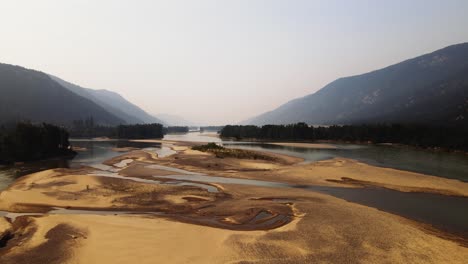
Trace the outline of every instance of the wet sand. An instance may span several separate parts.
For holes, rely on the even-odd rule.
[[[276,162],[253,160],[244,160],[228,158],[218,159],[206,153],[195,151],[186,148],[178,154],[170,158],[158,160],[160,164],[178,167],[182,169],[198,171],[209,175],[285,182],[291,184],[324,185],[335,186],[353,186],[367,185],[378,186],[400,191],[411,192],[422,192],[461,196],[468,196],[468,183],[453,179],[444,178],[388,168],[377,167],[350,159],[340,158],[304,164],[300,158],[270,153],[264,153],[277,158]]]
[[[345,159],[337,159],[310,164],[302,164],[300,159],[275,154],[275,161],[220,159],[209,154],[191,150],[188,145],[179,143],[172,147],[178,154],[162,158],[137,150],[104,162],[118,171],[98,171],[93,168],[48,170],[22,177],[0,195],[0,210],[12,212],[29,212],[46,213],[40,216],[19,216],[13,221],[0,217],[0,240],[7,234],[14,234],[0,250],[0,263],[277,263],[313,263],[317,262],[340,263],[465,263],[468,253],[466,242],[411,220],[372,208],[352,203],[324,194],[298,189],[283,189],[233,184],[210,184],[216,191],[210,191],[202,185],[184,185],[176,181],[156,177],[185,173],[174,168],[190,171],[194,175],[200,173],[225,177],[264,180],[294,184],[314,184],[355,188],[365,184],[385,187],[403,191],[425,191],[453,195],[468,196],[468,185],[458,181],[372,166]],[[74,213],[62,215],[46,214],[55,207],[87,210],[122,211],[135,213],[130,215],[94,215]],[[119,168],[114,165],[129,159],[133,160]],[[105,177],[97,174],[117,175],[122,178]],[[154,184],[152,180],[161,180],[161,184]]]
[[[321,143],[301,143],[283,142],[268,142],[268,144],[283,146],[296,147],[308,148],[321,149],[337,149],[337,147],[333,145],[329,144]]]

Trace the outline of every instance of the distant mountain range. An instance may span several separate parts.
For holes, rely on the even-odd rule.
[[[157,114],[158,118],[160,119],[166,124],[170,126],[195,126],[197,125],[193,122],[187,120],[180,116],[168,114],[164,114],[160,113],[161,114]]]
[[[94,90],[81,87],[45,73],[17,66],[5,64],[0,64],[0,122],[27,120],[37,122],[47,122],[67,125],[73,121],[93,117],[95,123],[103,125],[111,125],[141,123],[162,123],[162,121],[150,115],[118,94],[107,90]]]
[[[57,82],[64,87],[78,95],[86,98],[103,107],[107,111],[117,116],[122,119],[127,123],[131,124],[138,123],[159,123],[163,124],[163,121],[147,113],[143,110],[137,106],[131,103],[117,93],[111,91],[105,90],[96,90],[85,88],[79,86],[65,81],[55,76],[49,75],[53,80]]]
[[[305,122],[311,124],[350,124],[394,122],[408,123],[468,125],[468,43],[455,45],[378,70],[364,74],[350,77],[342,78],[332,82],[313,94],[290,101],[276,109],[243,122],[241,123],[258,125],[271,124],[286,124],[300,122]]]

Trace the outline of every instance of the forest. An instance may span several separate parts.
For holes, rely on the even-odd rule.
[[[164,128],[164,134],[182,133],[186,133],[189,132],[189,127],[187,126],[169,126]]]
[[[160,124],[154,123],[156,124],[145,124],[125,125],[121,125],[117,126],[117,137],[121,139],[145,139],[162,138],[164,135],[163,130],[163,126]]]
[[[70,136],[73,138],[85,138],[106,137],[110,138],[133,139],[140,138],[138,139],[151,138],[162,138],[166,132],[166,130],[162,125],[157,123],[151,124],[117,125],[119,126],[104,126],[95,124],[95,123],[92,117],[82,120],[76,120],[72,122],[72,126],[67,128],[70,132]]]
[[[19,123],[15,124],[5,124],[0,127],[0,164],[7,164],[15,162],[36,160],[67,155],[73,155],[75,154],[70,148],[68,132],[63,128],[53,125],[44,123],[39,125],[35,125],[30,123]]]
[[[391,143],[408,145],[426,148],[441,148],[455,150],[468,151],[468,127],[440,126],[433,126],[414,124],[386,124],[330,126],[313,127],[303,123],[286,125],[265,125],[261,127],[253,126],[227,125],[220,132],[221,137],[227,138],[264,140],[279,141],[305,141],[309,142],[318,141],[329,141],[379,143]]]
[[[224,126],[202,126],[201,128],[200,126],[200,131],[203,132],[217,132],[217,134],[220,130],[221,131]]]

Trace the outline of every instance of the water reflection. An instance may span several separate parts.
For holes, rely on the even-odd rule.
[[[300,157],[309,162],[324,160],[339,157],[354,159],[371,165],[392,168],[448,178],[457,179],[463,181],[468,182],[468,156],[463,154],[443,152],[428,151],[406,147],[399,147],[379,145],[355,145],[333,144],[337,149],[320,149],[284,146],[268,144],[239,142],[235,143],[229,142],[222,142],[226,146],[253,150],[266,151],[293,156]]]
[[[333,144],[336,149],[326,149],[285,146],[251,142],[224,141],[217,137],[215,133],[205,133],[194,132],[190,133],[173,135],[166,135],[164,139],[197,142],[212,142],[221,143],[226,146],[253,150],[266,151],[298,157],[302,158],[309,162],[331,159],[336,157],[340,157],[354,159],[371,165],[409,171],[448,178],[457,179],[463,181],[468,182],[468,155],[461,153],[452,153],[440,151],[429,151],[408,147],[402,147],[382,145]]]
[[[155,143],[139,142],[116,140],[103,141],[85,140],[71,140],[71,144],[75,147],[79,147],[78,155],[74,158],[70,164],[71,167],[84,164],[86,165],[95,164],[100,164],[106,160],[107,160],[123,153],[115,150],[117,148],[141,148],[150,150],[161,149],[161,143]]]
[[[458,235],[464,238],[468,238],[468,212],[467,208],[468,198],[425,193],[403,192],[382,188],[354,188],[323,186],[303,185],[293,185],[285,183],[247,179],[218,177],[214,176],[190,174],[192,175],[179,175],[157,176],[157,178],[174,179],[184,181],[194,181],[210,183],[233,184],[278,188],[297,188],[326,194],[352,202],[376,208],[380,210],[400,215],[410,219],[429,224],[443,231]]]
[[[106,160],[122,154],[123,153],[113,150],[116,148],[123,148],[127,147],[142,148],[148,151],[156,152],[162,148],[161,143],[155,143],[137,142],[113,140],[108,140],[104,141],[84,139],[79,139],[75,140],[71,140],[71,145],[79,150],[77,155],[73,159],[67,158],[57,158],[21,164],[17,164],[13,166],[6,166],[0,169],[0,191],[5,189],[16,179],[25,175],[41,171],[56,168],[76,168],[83,165],[95,167],[106,166],[101,164]],[[165,153],[170,154],[170,150],[166,150]]]
[[[455,179],[468,182],[468,156],[460,153],[434,152],[410,148],[388,146],[345,144],[333,144],[337,149],[317,149],[247,142],[223,141],[213,133],[192,132],[184,134],[166,135],[164,139],[198,142],[222,142],[225,146],[255,150],[267,151],[304,158],[307,162],[311,162],[340,157],[353,159],[376,166],[386,167]],[[24,175],[52,168],[71,168],[85,165],[97,167],[104,161],[121,154],[113,149],[127,147],[143,148],[163,156],[174,154],[172,150],[166,147],[162,147],[160,143],[137,142],[113,140],[100,141],[85,139],[71,141],[72,145],[81,149],[73,160],[61,159],[54,159],[0,168],[0,190],[5,189],[15,179]]]

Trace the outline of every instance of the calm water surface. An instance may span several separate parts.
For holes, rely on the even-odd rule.
[[[340,157],[355,159],[372,165],[416,172],[431,175],[455,179],[468,182],[468,155],[457,153],[437,152],[401,147],[368,145],[334,144],[337,149],[322,149],[306,148],[247,142],[223,141],[213,133],[203,133],[195,132],[186,134],[166,135],[164,139],[169,140],[177,140],[197,142],[217,142],[229,147],[266,151],[304,158],[306,162],[311,162]],[[144,148],[149,151],[158,151],[170,152],[170,150],[162,148],[160,143],[147,143],[124,141],[104,141],[82,140],[71,140],[72,145],[86,149],[83,151],[79,151],[77,156],[72,160],[60,159],[55,159],[0,168],[0,190],[4,189],[18,177],[35,172],[53,168],[65,168],[76,167],[80,165],[95,165],[122,153],[111,150],[116,147],[131,147]]]
[[[456,153],[428,151],[406,147],[389,146],[379,145],[351,145],[333,144],[338,149],[319,149],[295,147],[256,143],[240,143],[226,142],[226,146],[253,150],[268,151],[304,158],[306,161],[311,162],[329,159],[339,157],[354,159],[371,165],[415,172],[442,177],[456,179],[466,182],[468,182],[468,155],[460,153]]]
[[[246,179],[220,177],[205,175],[191,175],[180,175],[158,176],[156,178],[166,178],[179,180],[205,182],[209,183],[234,184],[278,188],[294,188],[308,190],[329,195],[352,202],[376,208],[383,211],[393,213],[423,223],[429,224],[438,229],[468,239],[468,197],[458,197],[424,193],[408,193],[382,188],[354,188],[323,186],[303,185],[293,185],[285,183]],[[281,191],[276,194],[281,198]]]
[[[303,158],[307,162],[311,162],[330,159],[337,157],[341,157],[353,159],[375,166],[385,167],[415,172],[442,177],[456,179],[463,181],[468,182],[468,155],[461,153],[453,153],[438,151],[430,151],[408,147],[380,145],[333,144],[337,149],[324,149],[282,146],[261,143],[228,141],[224,141],[217,137],[215,133],[206,133],[195,132],[191,133],[174,135],[166,135],[164,139],[171,140],[176,140],[196,142],[212,142],[221,143],[226,146],[247,149],[263,151],[268,151]]]
[[[78,154],[72,159],[68,159],[60,158],[52,159],[12,166],[7,166],[0,169],[0,191],[6,189],[13,181],[19,177],[32,173],[49,169],[58,168],[75,168],[84,165],[91,166],[98,165],[108,159],[122,154],[123,153],[114,151],[113,148],[120,147],[128,147],[145,148],[146,150],[156,152],[162,148],[160,143],[147,143],[124,141],[107,141],[83,140],[76,139],[78,140],[71,140],[72,146],[84,149],[83,151],[78,151]]]

